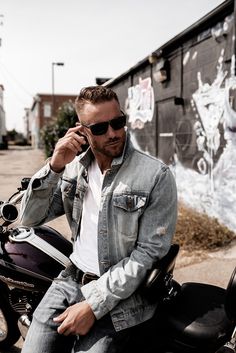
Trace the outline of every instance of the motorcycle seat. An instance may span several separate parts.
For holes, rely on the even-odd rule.
[[[227,287],[226,292],[225,304],[225,308],[227,315],[232,321],[236,321],[236,299],[235,301],[236,295],[236,266],[232,274]]]
[[[174,304],[169,306],[168,313],[165,317],[167,327],[171,337],[176,346],[185,347],[187,352],[196,352],[213,351],[221,346],[226,340],[230,338],[235,326],[236,312],[236,305],[235,301],[236,293],[236,269],[235,269],[228,284],[227,289],[208,284],[188,282],[183,284]]]
[[[142,286],[142,290],[147,299],[151,302],[157,302],[158,300],[162,300],[169,295],[169,291],[172,286],[172,277],[175,266],[177,256],[179,252],[179,244],[172,244],[167,254],[161,259],[157,261],[154,265],[152,270],[148,274]]]

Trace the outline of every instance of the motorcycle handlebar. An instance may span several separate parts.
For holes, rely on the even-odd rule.
[[[21,186],[16,193],[11,196],[7,202],[0,201],[0,226],[7,226],[12,223],[16,221],[18,217],[18,210],[16,206],[14,206],[20,202],[29,184],[30,180],[30,178],[23,178],[21,181]]]
[[[6,226],[16,221],[18,217],[18,211],[15,205],[8,203],[4,203],[0,205],[0,225],[2,226]]]

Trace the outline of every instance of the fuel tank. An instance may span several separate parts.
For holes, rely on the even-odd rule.
[[[41,226],[32,228],[20,226],[11,230],[9,236],[3,241],[1,238],[0,253],[0,280],[12,286],[31,291],[41,291],[48,288],[53,278],[57,277],[58,273],[69,263],[69,256],[72,252],[72,246],[71,242],[67,240],[58,232],[52,228],[47,226]]]

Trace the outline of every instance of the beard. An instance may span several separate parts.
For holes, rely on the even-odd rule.
[[[105,156],[115,158],[121,156],[123,152],[125,142],[125,138],[124,138],[115,137],[108,140],[104,143],[101,145],[98,143],[94,143],[93,146],[91,146],[93,150]]]

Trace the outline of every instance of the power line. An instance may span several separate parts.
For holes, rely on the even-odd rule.
[[[27,95],[32,98],[34,97],[23,85],[19,80],[15,78],[15,77],[8,69],[5,64],[1,61],[0,62],[0,70],[1,68],[4,75],[4,69],[5,71],[5,77],[9,76]]]

